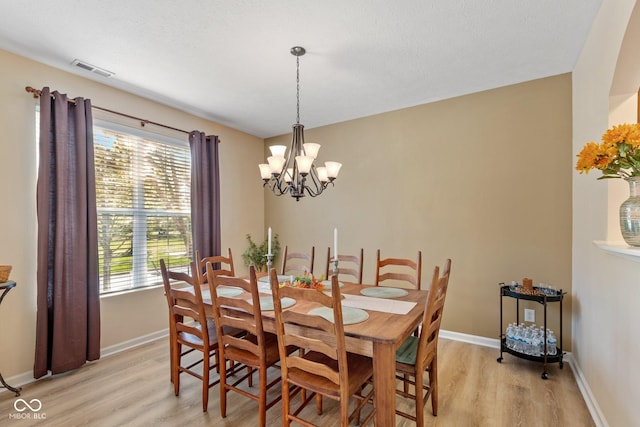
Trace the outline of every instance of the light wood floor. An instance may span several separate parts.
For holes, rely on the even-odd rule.
[[[46,416],[45,420],[9,419],[10,414],[16,414],[14,393],[0,392],[0,426],[24,427],[34,425],[63,426],[199,426],[209,425],[232,426],[255,426],[257,418],[257,404],[234,393],[229,393],[227,418],[221,418],[218,405],[219,395],[217,386],[211,389],[208,413],[201,411],[201,389],[199,380],[186,375],[182,376],[180,397],[175,397],[169,379],[168,342],[161,340],[104,359],[86,366],[72,373],[43,380],[24,386],[21,398],[26,400],[39,399],[43,405],[38,414]],[[515,358],[505,353],[503,364],[496,363],[499,350],[441,339],[439,353],[440,404],[438,417],[432,417],[430,402],[425,408],[427,426],[589,426],[594,425],[568,364],[561,371],[556,364],[550,365],[548,381],[540,379],[542,365]],[[313,421],[323,426],[335,426],[335,403],[325,400],[325,411],[322,418],[316,417],[313,405],[308,413]],[[281,426],[280,408],[277,404],[267,414],[268,426]],[[410,426],[415,424],[397,416],[397,426]],[[398,397],[398,405],[407,405],[406,401]]]

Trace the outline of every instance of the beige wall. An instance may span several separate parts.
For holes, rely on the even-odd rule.
[[[594,240],[620,239],[619,231],[612,229],[618,206],[626,196],[623,182],[608,183],[596,180],[599,174],[580,175],[574,171],[573,182],[573,290],[574,305],[573,328],[573,355],[588,387],[587,392],[594,402],[593,409],[596,420],[600,425],[623,426],[638,425],[640,418],[640,386],[640,368],[638,361],[640,346],[638,327],[640,320],[640,290],[638,281],[640,264],[605,253],[593,244]],[[610,124],[634,120],[625,105],[634,95],[640,82],[640,69],[636,68],[635,73],[619,73],[615,68],[625,61],[637,62],[638,38],[625,48],[631,57],[619,57],[625,29],[637,1],[633,0],[604,0],[573,73],[573,151],[577,154],[588,140],[598,140]],[[635,79],[625,99],[619,91],[610,99],[612,87],[628,87],[627,82],[613,80],[614,73],[618,79],[622,74]],[[637,30],[640,25],[640,11],[636,10],[628,28]]]
[[[265,196],[265,224],[280,235],[281,243],[297,250],[307,250],[316,245],[316,273],[324,271],[327,247],[332,243],[333,227],[339,227],[340,252],[352,252],[364,247],[364,282],[372,282],[375,271],[375,251],[380,247],[383,256],[414,257],[418,249],[423,251],[423,287],[428,287],[433,268],[449,257],[453,260],[452,273],[443,324],[443,329],[497,339],[499,321],[498,282],[532,277],[535,282],[551,283],[571,293],[571,149],[571,76],[566,74],[305,131],[306,141],[322,143],[319,159],[342,161],[343,167],[335,186],[315,199],[308,198],[298,202],[288,197]],[[570,348],[571,297],[565,306],[565,345]],[[265,141],[267,146],[276,143],[291,144],[288,134]],[[509,305],[509,314],[515,316],[514,305]],[[555,306],[550,319],[558,319]],[[541,323],[540,310],[536,319]]]
[[[245,248],[244,234],[249,233],[260,234],[263,229],[263,193],[258,183],[259,174],[245,174],[246,169],[253,170],[263,157],[263,144],[261,139],[106,86],[0,50],[0,181],[0,264],[13,264],[12,278],[19,284],[5,299],[0,310],[0,342],[3,349],[0,353],[0,367],[5,378],[31,371],[33,367],[35,318],[36,284],[35,258],[36,244],[35,190],[36,184],[35,100],[24,90],[25,86],[41,87],[47,86],[73,96],[82,96],[92,99],[93,104],[187,130],[196,129],[219,136],[222,142],[220,148],[222,216],[222,246],[231,247],[237,258],[237,265],[242,266],[241,254]],[[102,347],[108,347],[167,328],[166,304],[160,288],[141,292],[103,298],[101,307],[102,319]]]

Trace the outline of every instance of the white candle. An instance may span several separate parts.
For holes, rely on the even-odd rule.
[[[272,255],[272,242],[271,244],[272,238],[272,231],[270,226],[268,229],[268,254],[269,256]]]
[[[337,258],[338,254],[338,232],[337,228],[334,228],[334,257]]]

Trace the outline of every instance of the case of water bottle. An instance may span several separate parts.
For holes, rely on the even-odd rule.
[[[543,326],[539,326],[532,324],[527,326],[523,323],[518,324],[512,323],[507,326],[505,337],[505,344],[507,348],[517,352],[532,356],[542,356],[545,354],[553,356],[557,355],[558,350],[557,345],[557,339],[554,333],[551,329],[546,329],[546,334]],[[546,347],[545,344],[545,335],[546,337]]]

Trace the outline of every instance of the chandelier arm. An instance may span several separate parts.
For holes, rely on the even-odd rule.
[[[312,166],[311,170],[307,177],[308,181],[310,176],[313,188],[309,185],[306,186],[307,192],[314,197],[322,193],[324,189],[323,183],[319,179],[315,166]]]
[[[282,173],[278,176],[272,176],[270,189],[275,194],[279,196],[285,194],[289,191],[289,184],[284,180],[284,176]]]

